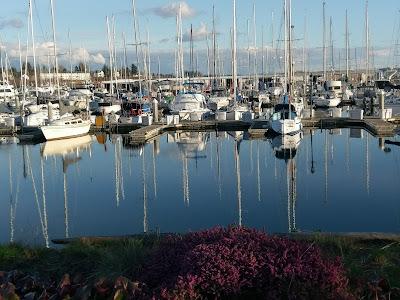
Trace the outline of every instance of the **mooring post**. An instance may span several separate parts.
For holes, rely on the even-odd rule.
[[[153,114],[154,122],[158,122],[158,103],[157,99],[154,99],[153,102]]]
[[[385,95],[383,91],[382,90],[379,94],[379,106],[381,115],[381,119],[385,119]]]

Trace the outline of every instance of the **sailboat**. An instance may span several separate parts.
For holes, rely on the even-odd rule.
[[[237,75],[237,29],[236,20],[237,22],[236,15],[236,0],[233,0],[233,19],[232,42],[232,81],[233,101],[232,105],[227,107],[227,120],[237,120],[241,119],[243,113],[249,111],[248,106],[243,104],[239,104],[237,100],[238,96]]]
[[[225,88],[218,87],[217,80],[217,69],[216,71],[217,63],[217,43],[216,39],[215,16],[215,8],[213,5],[213,30],[212,34],[213,38],[213,74],[211,94],[208,100],[208,106],[211,110],[216,111],[229,105],[229,98],[226,92]]]
[[[301,131],[303,126],[298,115],[298,108],[292,103],[294,98],[293,95],[293,91],[292,87],[293,77],[292,48],[291,50],[292,32],[291,9],[291,0],[285,0],[285,10],[284,8],[285,21],[285,93],[280,104],[275,105],[273,114],[270,119],[270,127],[277,135],[292,135]]]
[[[177,19],[177,40],[178,44],[177,55],[177,79],[179,79],[179,90],[183,85],[183,90],[177,92],[176,99],[170,104],[171,113],[175,115],[179,115],[180,119],[189,119],[194,121],[201,120],[210,115],[211,111],[207,107],[205,96],[199,91],[203,83],[192,82],[189,75],[189,82],[184,83],[183,47],[182,17],[182,8],[180,4]],[[191,73],[194,74],[193,63],[193,31],[191,27],[190,34],[190,55]]]
[[[49,109],[49,121],[48,125],[42,126],[41,130],[46,140],[53,140],[69,138],[82,136],[88,134],[91,124],[90,120],[85,120],[79,116],[67,115],[62,116],[57,120],[51,120],[51,106]],[[58,66],[56,45],[55,26],[54,13],[54,9],[53,0],[51,0],[51,13],[52,17],[53,37],[53,48],[55,60],[56,75],[57,87],[59,87]],[[60,101],[60,93],[58,88],[58,100]]]

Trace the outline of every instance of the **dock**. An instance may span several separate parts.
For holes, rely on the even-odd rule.
[[[139,128],[130,132],[131,144],[134,145],[140,145],[144,144],[148,141],[168,131],[207,131],[211,130],[220,131],[244,131],[251,127],[251,123],[246,122],[242,121],[235,121],[225,120],[223,121],[209,120],[206,121],[199,121],[195,122],[185,121],[178,124],[173,124],[157,123],[152,125]]]
[[[225,121],[207,120],[209,121],[186,122],[182,122],[178,124],[172,124],[168,125],[160,123],[134,130],[130,132],[131,144],[136,145],[141,145],[167,131],[205,131],[209,130],[222,131],[248,131],[251,138],[262,138],[266,136],[269,129],[268,121],[255,121],[251,122],[237,121]],[[332,129],[339,128],[358,128],[366,130],[374,136],[379,137],[391,137],[395,135],[396,125],[384,120],[377,118],[366,118],[361,120],[346,118],[339,118],[329,117],[327,118],[306,118],[302,120],[304,128]]]

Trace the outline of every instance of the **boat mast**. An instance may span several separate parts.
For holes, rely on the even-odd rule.
[[[332,26],[332,17],[330,17],[330,29],[329,33],[330,41],[330,46],[331,64],[331,79],[334,80],[334,47],[333,43]]]
[[[113,64],[112,51],[111,44],[110,29],[109,18],[107,15],[106,18],[107,29],[108,43],[109,52],[110,76],[110,92],[113,96],[114,92],[113,75]]]
[[[306,86],[307,82],[306,69],[306,52],[307,34],[307,19],[305,15],[304,20],[304,31],[303,50],[303,88],[303,97],[307,96],[306,95]]]
[[[254,90],[258,91],[258,85],[257,58],[257,39],[256,20],[256,6],[254,1],[253,6],[253,17],[254,43],[254,60],[253,64],[254,72]]]
[[[348,13],[346,8],[346,12],[345,31],[346,38],[345,36],[346,58],[346,81],[350,80],[349,79],[349,36],[348,19]]]
[[[57,51],[56,44],[56,32],[55,23],[54,8],[54,4],[53,0],[50,0],[51,4],[52,25],[53,37],[53,51],[55,67],[56,76],[57,92],[58,99],[60,102],[60,88],[59,84],[58,65]]]
[[[72,63],[72,47],[70,35],[70,30],[68,30],[68,34],[69,46],[69,59],[70,69],[71,79],[72,77],[73,70]]]
[[[326,44],[326,22],[325,9],[326,3],[324,0],[323,5],[323,76],[324,82],[326,79],[326,65],[327,61]]]
[[[34,37],[33,20],[32,1],[33,0],[29,0],[29,14],[31,34],[32,42],[33,63],[35,82],[35,92],[37,98],[38,96],[38,82],[37,77],[36,58],[35,41]]]
[[[142,100],[142,92],[141,75],[139,63],[139,49],[138,47],[140,42],[138,36],[138,32],[139,28],[138,27],[138,23],[137,19],[136,12],[135,0],[132,0],[132,14],[134,21],[134,32],[135,46],[136,58],[137,68],[139,87],[139,97],[141,102]]]
[[[237,102],[237,50],[236,46],[237,42],[236,38],[237,38],[236,17],[236,0],[233,0],[233,27],[232,38],[233,42],[232,49],[232,53],[233,59],[232,57],[233,65],[232,75],[233,83],[233,95],[235,105]]]
[[[293,83],[293,74],[294,76],[293,69],[292,46],[292,36],[293,32],[292,19],[291,4],[291,0],[288,0],[287,13],[287,19],[288,23],[287,25],[288,35],[288,39],[287,43],[288,51],[287,56],[288,54],[288,70],[289,80],[288,84],[289,104],[291,99],[290,99],[293,95],[292,85]]]
[[[215,18],[215,6],[213,5],[213,43],[213,84],[212,86],[215,91],[217,83],[216,72],[216,35]]]
[[[288,58],[287,60],[288,54],[288,45],[287,26],[288,22],[287,9],[287,1],[289,0],[284,0],[284,76],[284,93],[287,94],[288,92]]]
[[[369,50],[369,25],[368,6],[368,0],[366,0],[365,9],[365,47],[366,65],[366,80],[368,83],[369,73],[369,55],[370,57]]]

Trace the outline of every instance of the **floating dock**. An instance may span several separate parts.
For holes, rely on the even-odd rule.
[[[268,121],[254,121],[250,122],[238,121],[222,121],[208,120],[210,121],[186,122],[168,125],[162,124],[156,124],[138,129],[130,132],[131,144],[136,145],[143,144],[167,131],[203,131],[207,130],[226,131],[248,131],[251,138],[262,138],[266,136],[269,129],[269,125]],[[317,128],[324,129],[347,128],[358,128],[366,130],[376,137],[394,137],[397,126],[387,121],[377,118],[367,118],[360,120],[345,118],[339,118],[329,117],[327,118],[306,118],[302,120],[304,128]]]

